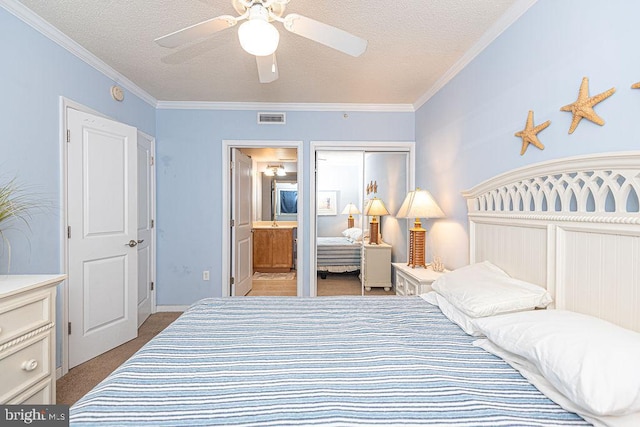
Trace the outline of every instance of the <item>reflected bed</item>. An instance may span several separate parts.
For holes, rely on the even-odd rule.
[[[340,273],[358,271],[361,267],[361,253],[362,249],[361,242],[356,242],[346,237],[341,236],[339,237],[317,237],[317,271],[322,275],[328,273]]]

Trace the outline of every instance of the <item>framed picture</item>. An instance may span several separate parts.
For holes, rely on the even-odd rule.
[[[337,215],[337,210],[336,198],[337,192],[335,191],[318,191],[317,196],[317,215]]]

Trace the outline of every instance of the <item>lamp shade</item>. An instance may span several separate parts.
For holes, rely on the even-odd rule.
[[[256,56],[267,56],[273,54],[278,47],[279,39],[279,33],[275,27],[268,21],[268,15],[264,15],[264,8],[260,5],[257,7],[251,7],[249,20],[240,25],[238,29],[238,35],[242,48],[249,53]]]
[[[352,203],[348,203],[350,204],[347,204],[341,213],[341,214],[345,215],[346,214],[352,215],[356,214],[360,214],[360,212],[358,208]]]
[[[445,216],[443,212],[429,192],[418,188],[414,191],[410,191],[403,202],[396,216],[399,218],[442,218]]]
[[[382,200],[376,197],[372,198],[374,199],[370,199],[365,208],[364,213],[367,216],[377,216],[390,215]]]

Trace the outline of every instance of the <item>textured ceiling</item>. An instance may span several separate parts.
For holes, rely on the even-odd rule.
[[[284,30],[281,24],[275,23],[281,35],[277,55],[279,79],[269,84],[259,84],[254,58],[241,49],[237,36],[237,26],[223,31],[206,40],[175,50],[160,47],[153,42],[155,38],[210,18],[225,14],[236,15],[230,0],[19,0],[23,4],[158,100],[165,101],[328,103],[415,104],[500,18],[517,0],[322,0],[291,0],[284,14],[297,13],[343,29],[369,41],[368,49],[361,57],[354,58]]]

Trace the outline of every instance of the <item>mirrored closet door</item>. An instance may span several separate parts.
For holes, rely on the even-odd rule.
[[[394,218],[408,190],[409,152],[327,151],[316,151],[316,265],[317,269],[316,286],[318,296],[341,295],[393,295],[391,280],[391,262],[407,260],[407,221]]]

